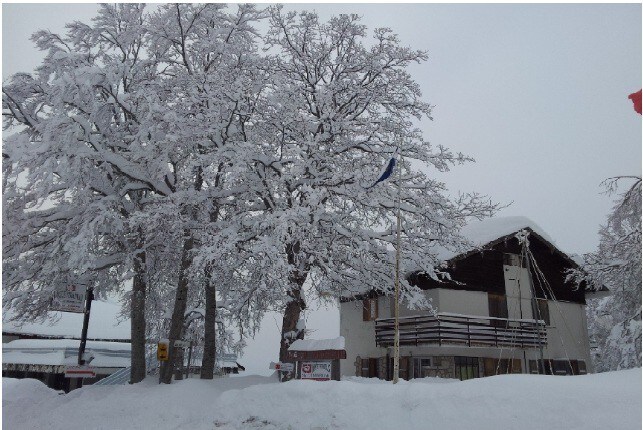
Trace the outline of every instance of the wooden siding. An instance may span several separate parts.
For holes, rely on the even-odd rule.
[[[346,350],[330,350],[308,351],[292,351],[288,350],[288,360],[325,360],[346,359]]]
[[[505,253],[520,254],[521,246],[516,238],[512,235],[494,243],[489,249],[473,252],[450,260],[446,271],[450,274],[452,281],[437,281],[426,275],[418,274],[409,275],[409,282],[425,290],[439,288],[485,292],[499,294],[505,294],[505,286],[503,264]],[[576,268],[576,264],[533,232],[530,236],[530,248],[539,267],[553,291],[556,299],[569,302],[585,304],[585,297],[584,288],[577,288],[573,282],[565,282],[567,269]],[[532,266],[532,275],[537,297],[552,299],[549,294],[545,294],[540,287]]]

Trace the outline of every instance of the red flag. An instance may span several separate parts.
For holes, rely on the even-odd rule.
[[[642,90],[638,90],[640,91],[633,93],[628,96],[629,99],[631,99],[634,105],[634,109],[637,113],[642,114]]]

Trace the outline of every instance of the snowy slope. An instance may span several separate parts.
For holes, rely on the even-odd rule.
[[[87,387],[59,396],[52,389],[48,395],[31,381],[3,380],[3,424],[10,429],[107,429],[111,430],[128,429],[327,429],[469,429],[486,430],[519,429],[523,430],[560,429],[596,430],[613,429],[641,429],[641,368],[595,375],[568,377],[525,375],[505,375],[461,382],[430,379],[401,382],[395,386],[388,382],[371,379],[352,378],[338,382],[293,381],[281,384],[270,378],[254,376],[204,381],[192,379],[160,387],[155,379],[148,379],[141,384],[120,386]],[[16,407],[15,398],[33,389],[35,401]]]

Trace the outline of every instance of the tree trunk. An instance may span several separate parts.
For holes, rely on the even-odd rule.
[[[287,304],[283,315],[282,326],[281,341],[279,358],[281,362],[287,361],[287,352],[289,347],[295,340],[304,338],[304,330],[296,328],[300,319],[301,313],[306,307],[304,300],[301,297],[301,287],[306,278],[300,278],[301,282],[297,284],[300,288],[294,288],[289,292],[290,300]],[[292,379],[292,374],[281,372],[281,381],[286,381]]]
[[[302,289],[307,277],[307,270],[301,266],[299,253],[300,249],[299,241],[285,245],[289,263],[292,268],[289,277],[290,284],[292,287],[288,294],[290,299],[285,308],[282,324],[282,330],[279,358],[281,362],[287,361],[287,352],[289,347],[295,340],[304,338],[304,330],[297,327],[302,312],[307,307],[302,297]],[[291,380],[295,373],[289,373],[281,372],[281,381]]]
[[[203,356],[200,379],[213,379],[216,356],[216,288],[211,278],[211,271],[206,269],[205,307],[204,338]]]
[[[133,267],[135,275],[134,274],[131,302],[131,368],[130,383],[136,383],[142,381],[146,375],[146,324],[145,313],[146,291],[146,255],[143,250],[135,255]]]
[[[167,384],[171,383],[173,373],[177,358],[176,348],[173,347],[176,340],[180,340],[182,336],[186,308],[189,283],[189,276],[188,271],[191,264],[191,251],[194,245],[194,240],[189,229],[184,229],[184,242],[182,251],[181,262],[178,285],[177,287],[169,334],[168,360],[161,369],[160,382]]]

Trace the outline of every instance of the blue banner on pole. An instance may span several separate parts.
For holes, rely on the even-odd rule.
[[[393,171],[396,164],[396,159],[392,158],[389,162],[385,170],[378,180],[372,185],[367,188],[371,188],[390,177]]]

